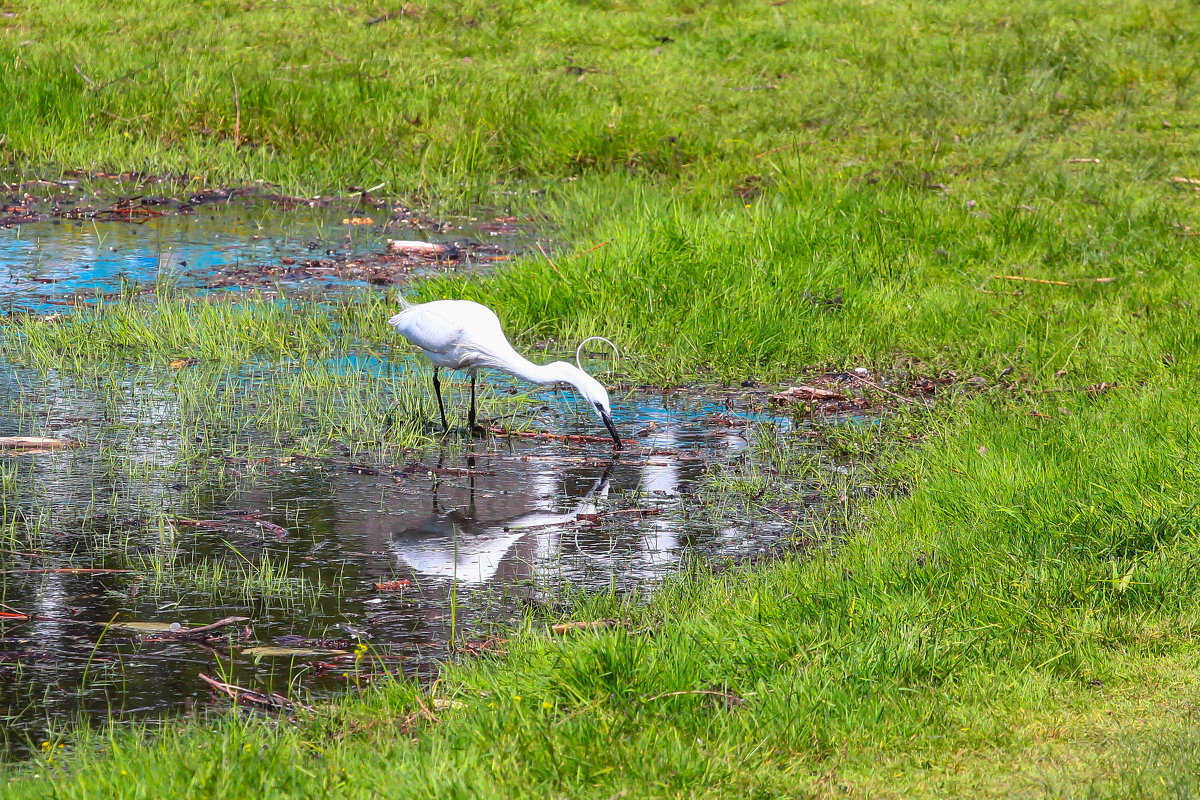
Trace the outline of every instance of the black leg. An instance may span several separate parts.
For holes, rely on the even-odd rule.
[[[448,432],[449,428],[441,394],[441,386],[438,373],[438,367],[435,366],[433,370],[433,385],[437,399],[443,428],[443,432]]]
[[[471,375],[470,394],[470,404],[468,418],[468,430],[470,434],[474,434],[476,426],[476,398],[475,375],[472,371]]]

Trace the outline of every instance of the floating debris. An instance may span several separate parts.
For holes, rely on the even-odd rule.
[[[848,399],[844,394],[837,392],[805,385],[801,385],[788,388],[782,391],[770,395],[770,399],[774,402],[782,404],[802,402],[844,401]]]
[[[0,441],[0,451],[9,452],[36,453],[49,452],[77,446],[77,442],[67,439],[48,437],[26,436],[1,436]]]
[[[389,251],[409,255],[419,255],[431,257],[436,257],[446,254],[449,248],[445,245],[436,243],[412,240],[396,240],[388,239],[387,246]]]

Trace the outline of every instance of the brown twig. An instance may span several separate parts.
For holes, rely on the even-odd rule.
[[[232,523],[228,520],[199,520],[180,518],[174,518],[170,521],[176,525],[188,527],[212,527],[216,528],[229,526]]]
[[[78,63],[74,64],[74,69],[87,84],[90,87],[94,87],[95,85],[94,81],[87,76],[82,70]]]
[[[571,258],[575,259],[604,247],[612,242],[612,240],[607,240],[572,256]]]
[[[47,553],[41,553],[30,551],[20,551],[5,549],[0,549],[0,553],[3,553],[11,555],[31,557],[44,558],[50,557],[52,555]]]
[[[425,717],[430,721],[435,723],[440,722],[438,718],[425,704],[422,700],[419,693],[413,696],[421,710],[421,715]]]
[[[627,509],[617,509],[594,514],[582,513],[576,515],[575,519],[586,522],[597,522],[605,517],[616,515],[626,515],[633,514],[645,516],[656,515],[661,513],[661,509],[653,508],[644,509],[642,508],[629,508]]]
[[[227,617],[210,624],[194,628],[183,629],[174,631],[165,631],[154,634],[155,638],[163,637],[184,640],[192,638],[208,638],[207,634],[224,627],[249,621],[248,617]]]
[[[1000,279],[1051,285],[1064,286],[1073,286],[1068,282],[1052,280],[1034,278],[1022,276],[1002,275],[994,275],[989,279]]]
[[[199,678],[213,688],[229,696],[235,704],[240,702],[253,704],[273,710],[291,713],[297,707],[311,712],[312,708],[297,701],[291,700],[275,692],[269,695],[215,679],[203,673],[199,673]]]
[[[550,439],[568,442],[599,443],[607,443],[613,440],[609,437],[575,434],[556,434],[538,431],[511,431],[493,426],[486,429],[489,433],[500,436],[513,436],[523,438]],[[634,444],[630,440],[629,444]]]
[[[554,271],[562,277],[562,274],[543,248],[540,242],[535,241],[535,245]]]
[[[262,520],[254,519],[253,524],[266,531],[274,534],[277,540],[282,540],[286,539],[290,536],[290,532],[285,528],[276,524]]]
[[[903,396],[885,388],[854,373],[850,373],[851,377],[870,387],[896,398],[906,403],[915,404],[916,401],[911,398]]]
[[[152,67],[146,66],[129,71],[120,76],[109,80],[98,85],[95,90],[98,92],[114,84],[127,79]],[[144,116],[149,116],[149,114],[145,114]]]

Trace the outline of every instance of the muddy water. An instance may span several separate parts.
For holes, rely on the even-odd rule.
[[[533,608],[554,616],[574,592],[645,590],[692,559],[723,561],[751,557],[786,540],[806,510],[755,517],[737,506],[710,503],[704,484],[723,464],[758,458],[754,443],[787,427],[765,415],[754,398],[716,405],[697,399],[634,393],[614,396],[616,424],[638,445],[616,456],[609,445],[547,439],[450,436],[427,450],[353,452],[334,443],[318,455],[301,456],[278,441],[255,443],[240,435],[201,442],[180,420],[184,412],[169,384],[128,382],[123,393],[92,377],[35,374],[0,363],[0,433],[65,435],[86,443],[66,451],[0,455],[0,722],[3,755],[18,756],[43,740],[50,729],[79,720],[159,720],[223,704],[199,675],[204,674],[255,690],[311,698],[396,674],[430,676],[439,662],[458,653],[501,646],[490,638]],[[214,274],[318,254],[350,260],[379,250],[397,231],[347,229],[341,211],[301,209],[285,216],[268,207],[243,204],[154,217],[142,225],[43,220],[0,231],[0,301],[10,308],[48,311],[78,295],[102,295],[166,277],[204,291]],[[594,417],[561,394],[545,393],[529,414],[537,428],[558,433],[603,434]],[[179,640],[177,630],[206,625],[230,617],[246,618],[193,641]],[[496,226],[470,230],[465,219],[453,235],[441,227],[434,240],[493,236]],[[317,290],[337,289],[338,280],[322,280]]]

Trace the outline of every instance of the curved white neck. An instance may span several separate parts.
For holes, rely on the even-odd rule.
[[[534,384],[545,385],[564,383],[577,387],[577,369],[564,362],[554,362],[543,365],[538,365],[519,355],[514,353],[515,358],[510,358],[506,364],[496,366],[520,379]]]

